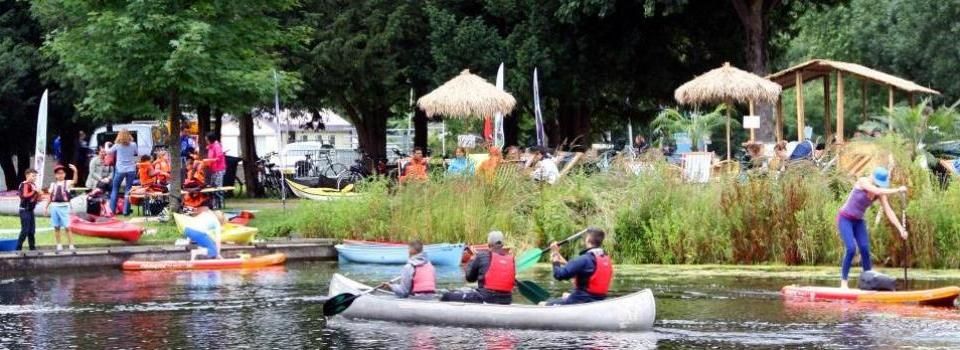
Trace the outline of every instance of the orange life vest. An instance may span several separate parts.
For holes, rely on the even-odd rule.
[[[137,170],[139,179],[142,186],[147,186],[155,182],[155,177],[150,175],[153,170],[153,164],[148,161],[144,162],[137,162]]]
[[[436,289],[435,274],[434,266],[429,261],[424,264],[414,267],[414,272],[411,292],[414,294],[425,294],[434,293]]]
[[[514,257],[508,254],[502,255],[490,250],[490,261],[489,266],[484,276],[484,288],[488,290],[499,292],[512,292],[515,281],[515,266]]]
[[[613,268],[611,260],[609,256],[605,254],[601,255],[594,253],[590,253],[594,258],[595,270],[587,282],[586,291],[591,294],[604,296],[608,293],[613,274]],[[575,285],[579,287],[579,284],[575,278],[574,281]]]

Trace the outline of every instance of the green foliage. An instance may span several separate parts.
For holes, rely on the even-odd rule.
[[[664,110],[655,118],[651,124],[655,132],[666,133],[672,134],[681,132],[686,133],[693,143],[692,147],[694,151],[699,151],[699,146],[702,140],[711,136],[714,130],[725,125],[726,119],[724,113],[726,109],[725,105],[721,104],[711,111],[705,114],[696,111],[689,113],[684,113],[679,110],[670,108]]]
[[[934,109],[929,106],[930,101],[926,99],[914,107],[902,106],[896,106],[884,116],[872,117],[869,121],[862,124],[859,128],[864,131],[881,130],[892,130],[909,143],[914,154],[920,153],[924,144],[931,144],[957,137],[960,130],[960,114],[956,110],[957,103],[951,106],[944,106]]]

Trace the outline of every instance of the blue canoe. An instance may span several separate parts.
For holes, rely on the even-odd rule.
[[[405,264],[408,257],[408,249],[406,245],[388,245],[366,244],[361,245],[347,244],[340,244],[335,246],[339,254],[339,259],[341,262],[387,264]],[[465,244],[455,244],[443,243],[441,244],[433,244],[424,246],[424,251],[432,264],[440,266],[456,266],[460,265]]]

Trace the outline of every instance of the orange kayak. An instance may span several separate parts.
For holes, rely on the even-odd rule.
[[[873,291],[854,289],[845,289],[829,287],[819,287],[790,285],[782,288],[781,293],[786,300],[793,301],[840,301],[874,303],[904,303],[937,306],[953,306],[955,301],[960,295],[960,287],[951,286],[933,289],[910,291]]]
[[[142,261],[128,260],[123,263],[122,269],[128,271],[151,270],[200,270],[223,269],[238,269],[257,268],[281,264],[285,261],[286,257],[281,253],[277,253],[257,257],[224,259],[186,260],[146,261]]]

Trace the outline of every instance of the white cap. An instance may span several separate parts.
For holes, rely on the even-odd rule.
[[[493,244],[502,243],[504,238],[504,234],[500,231],[492,231],[488,233],[488,244]]]

